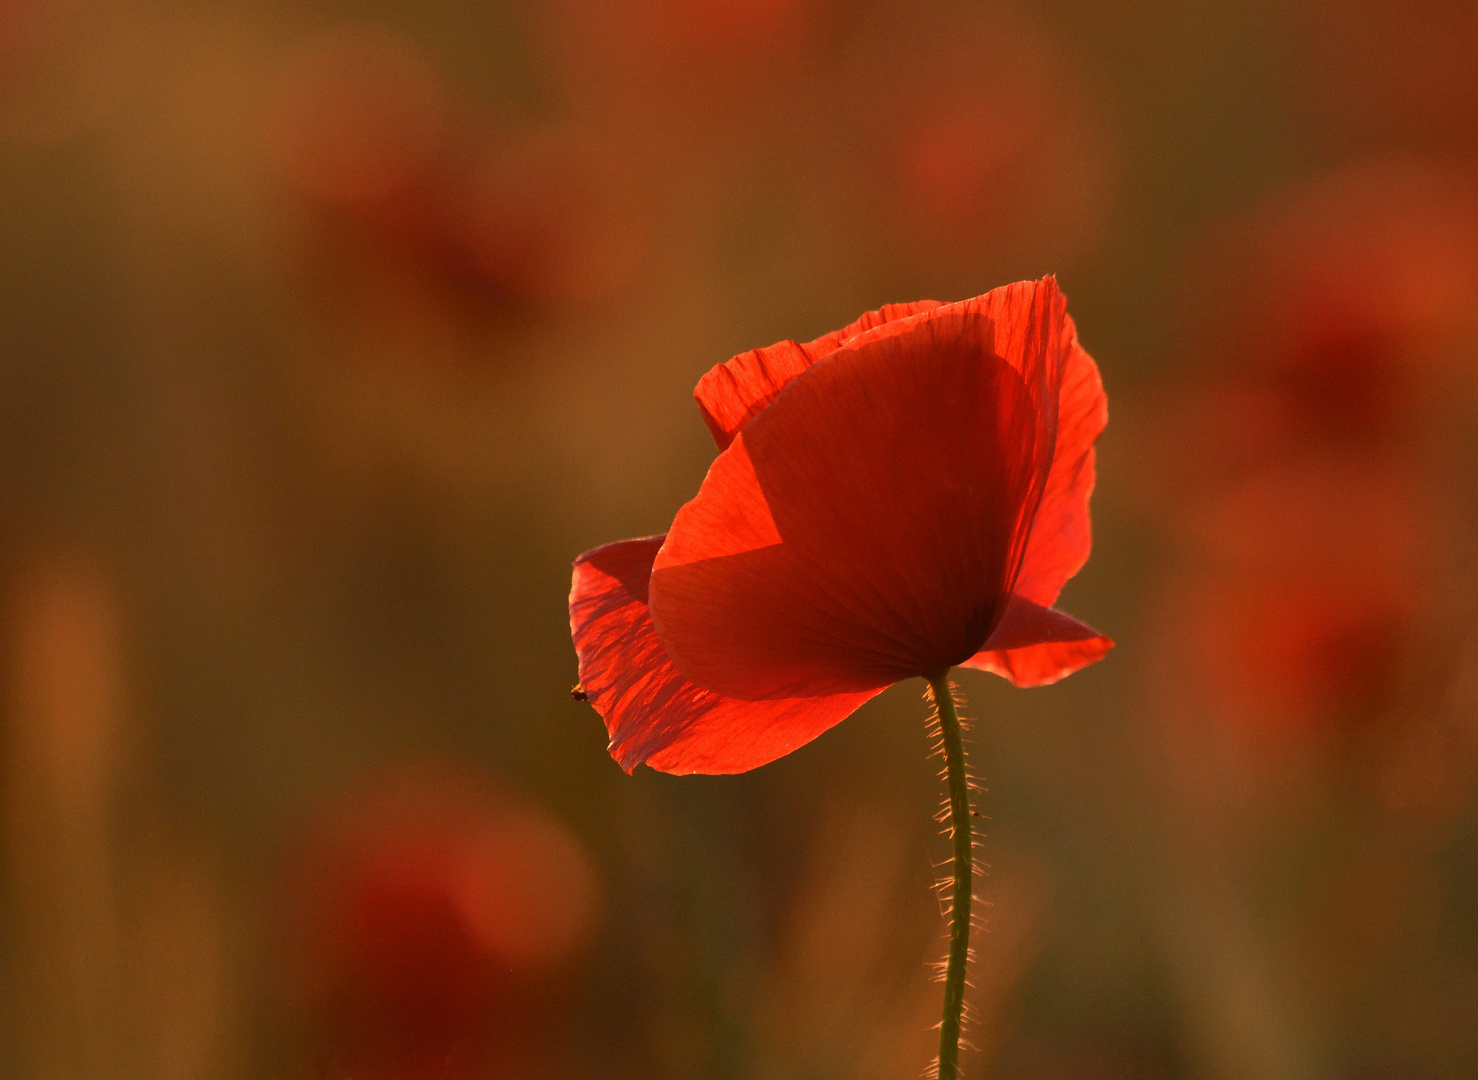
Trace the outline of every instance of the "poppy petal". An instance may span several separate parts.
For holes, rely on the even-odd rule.
[[[575,562],[570,602],[571,629],[578,656],[581,688],[608,726],[611,756],[629,773],[641,762],[666,773],[735,773],[750,770],[791,752],[842,720],[877,692],[765,701],[739,701],[699,688],[681,676],[663,652],[647,608],[647,585],[663,536],[610,544],[583,554]]]
[[[694,392],[700,411],[720,450],[726,449],[745,424],[764,409],[795,376],[854,337],[883,325],[903,320],[940,306],[938,301],[924,300],[911,303],[886,305],[863,315],[848,326],[804,344],[788,340],[740,354],[709,371],[699,382]]]
[[[695,499],[681,509],[655,562],[650,588],[652,616],[666,653],[689,680],[725,696],[754,699],[862,692],[962,662],[979,651],[1002,614],[1051,465],[1065,306],[1052,279],[1021,283],[862,333],[791,381],[718,458]],[[735,553],[731,534],[741,520],[748,535],[777,534],[780,542]]]
[[[1059,394],[1056,445],[1044,495],[1035,516],[1021,566],[1012,591],[1047,608],[1056,601],[1065,583],[1085,565],[1091,546],[1089,501],[1095,482],[1095,441],[1107,423],[1107,403],[1098,370],[1091,356],[1079,344],[1071,317],[1064,316],[1064,340],[1069,342]]]
[[[994,673],[1006,678],[1018,687],[1033,687],[1052,683],[1102,658],[1114,646],[1112,640],[1062,612],[1036,604],[1015,593],[1008,602],[1005,613],[983,649],[960,665]]]

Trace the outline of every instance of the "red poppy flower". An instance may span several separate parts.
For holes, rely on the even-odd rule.
[[[1106,422],[1106,402],[1094,361],[1081,347],[1054,279],[1012,284],[966,302],[889,305],[806,345],[788,341],[739,355],[703,377],[694,394],[721,451],[695,498],[680,510],[667,535],[599,547],[576,560],[570,606],[582,690],[607,723],[612,756],[628,771],[641,761],[672,774],[741,772],[769,762],[818,736],[893,682],[962,665],[997,672],[1021,687],[1050,683],[1102,657],[1112,642],[1050,606],[1090,552],[1088,501],[1094,481],[1093,443]]]

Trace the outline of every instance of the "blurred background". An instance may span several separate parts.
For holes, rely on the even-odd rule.
[[[628,777],[607,757],[600,719],[568,694],[576,673],[565,608],[571,558],[598,543],[663,531],[714,455],[690,391],[707,368],[758,344],[819,335],[886,301],[960,298],[1055,271],[1108,388],[1113,419],[1101,444],[1094,556],[1062,603],[1120,641],[1104,664],[1032,693],[968,672],[989,928],[977,938],[967,1076],[1020,1080],[1437,1080],[1478,1074],[1478,160],[1478,7],[1463,0],[980,3],[951,0],[499,0],[0,0],[0,1075],[22,1078],[352,1080],[864,1080],[918,1076],[932,1057],[945,924],[929,887],[945,854],[919,685],[899,685],[801,752],[739,778]]]

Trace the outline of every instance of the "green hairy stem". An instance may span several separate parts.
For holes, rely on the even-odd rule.
[[[970,932],[973,891],[973,849],[972,818],[961,726],[946,671],[929,680],[940,723],[945,757],[953,851],[953,879],[950,940],[944,984],[944,998],[938,1061],[938,1080],[959,1080],[958,1059]]]

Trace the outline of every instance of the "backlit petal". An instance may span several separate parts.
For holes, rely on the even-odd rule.
[[[745,423],[761,412],[796,375],[858,335],[884,325],[900,321],[940,306],[937,301],[924,300],[905,304],[890,304],[865,314],[848,326],[804,344],[789,340],[741,354],[710,370],[699,382],[694,392],[700,411],[720,450],[726,449]]]
[[[579,660],[581,687],[608,727],[611,754],[628,773],[640,762],[669,773],[737,773],[758,767],[805,744],[853,712],[877,691],[832,696],[743,702],[699,688],[681,676],[664,654],[647,609],[647,587],[653,561],[664,539],[660,536],[611,544],[583,554],[575,563],[570,602],[571,629]]]
[[[980,650],[1003,611],[1052,462],[1065,311],[1054,281],[1018,284],[863,332],[795,378],[719,457],[696,498],[681,510],[655,563],[651,584],[651,612],[666,653],[687,678],[720,694],[747,699],[862,692],[962,662]],[[737,520],[751,536],[773,526],[781,542],[735,553],[730,534]]]
[[[1079,344],[1071,318],[1064,315],[1063,341],[1069,343],[1063,366],[1057,422],[1057,440],[1047,486],[1034,520],[1014,592],[1047,608],[1055,602],[1065,583],[1081,569],[1090,554],[1091,540],[1089,501],[1095,483],[1095,441],[1107,423],[1107,402],[1095,362]]]
[[[1092,628],[1057,610],[1043,607],[1018,595],[1012,595],[1002,618],[983,649],[960,665],[999,674],[1020,687],[1033,687],[1052,683],[1102,658],[1114,646],[1112,641]]]

